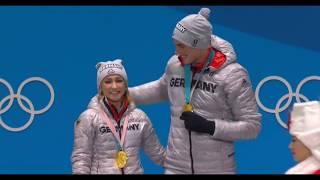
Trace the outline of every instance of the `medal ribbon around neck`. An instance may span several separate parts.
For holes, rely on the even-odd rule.
[[[127,153],[125,152],[123,147],[126,134],[127,130],[129,115],[126,116],[122,131],[121,135],[123,135],[120,138],[116,132],[115,126],[113,124],[104,112],[100,109],[99,110],[103,117],[114,136],[117,142],[118,146],[120,146],[120,147],[116,155],[116,166],[119,168],[124,168],[127,163],[128,157]],[[120,132],[121,131],[121,127],[119,127]]]
[[[215,52],[216,51],[212,50],[207,60],[207,63],[201,71],[200,74],[197,79],[196,82],[192,88],[192,89],[190,92],[191,86],[191,79],[192,79],[191,75],[191,71],[190,64],[185,64],[184,67],[185,85],[185,97],[186,103],[183,110],[185,112],[193,111],[192,106],[191,104],[190,104],[193,93],[196,87],[201,75],[203,74],[204,70],[205,69],[206,69],[211,62],[215,54]]]

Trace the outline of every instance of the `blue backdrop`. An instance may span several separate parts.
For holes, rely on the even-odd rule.
[[[81,112],[84,111],[90,99],[96,92],[96,62],[118,58],[123,59],[129,78],[129,87],[157,79],[162,75],[167,61],[174,52],[174,48],[171,35],[176,23],[186,15],[198,12],[199,6],[73,6],[1,6],[0,11],[0,80],[0,116],[2,120],[0,127],[0,173],[65,174],[71,173],[71,156],[73,141],[73,124]],[[319,99],[320,85],[315,79],[319,79],[320,55],[319,37],[320,27],[318,21],[320,14],[320,7],[299,6],[217,6],[212,8],[211,22],[213,23],[214,33],[228,40],[233,44],[238,55],[238,62],[248,69],[255,90],[262,80],[270,76],[281,76],[293,90],[289,93],[285,84],[278,80],[264,82],[257,96],[261,103],[259,107],[262,114],[262,131],[256,140],[236,142],[236,157],[239,174],[281,174],[295,164],[288,148],[290,137],[281,123],[286,123],[289,109],[296,100],[297,85],[302,85],[300,92],[301,101],[306,99],[313,100]],[[32,77],[40,77],[46,79],[54,89],[54,103],[43,113],[35,114],[33,123],[23,131],[11,132],[4,127],[3,122],[12,127],[20,127],[27,123],[30,115],[21,108],[16,98],[10,108],[8,85],[17,94],[20,85],[23,105],[27,108],[32,104],[35,110],[45,108],[52,97],[47,86],[39,82],[30,82],[23,86],[22,82]],[[162,144],[166,146],[170,122],[168,103],[141,106],[151,119]],[[163,173],[163,168],[153,164],[142,152],[142,161],[146,174]],[[277,103],[280,110],[278,120],[276,107]],[[305,83],[301,80],[315,75]]]

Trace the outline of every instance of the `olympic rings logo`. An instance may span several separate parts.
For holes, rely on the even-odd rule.
[[[282,120],[279,114],[283,111],[288,108],[292,101],[292,99],[294,96],[296,100],[299,104],[301,101],[301,99],[305,102],[310,100],[307,97],[302,94],[300,94],[300,91],[303,85],[309,81],[316,80],[320,81],[320,76],[310,76],[303,79],[298,85],[295,92],[293,92],[292,88],[288,81],[283,78],[279,76],[269,76],[260,81],[256,88],[255,93],[255,97],[257,101],[258,106],[263,110],[266,112],[275,114],[277,122],[282,126],[282,127],[287,128],[287,124]],[[288,93],[284,95],[280,98],[276,104],[276,107],[273,109],[267,107],[261,103],[260,98],[260,89],[266,82],[276,80],[281,82],[287,87],[288,91]],[[281,107],[280,106],[285,99],[288,99],[285,105]]]
[[[16,94],[15,95],[11,85],[5,80],[0,78],[0,83],[7,87],[8,91],[9,91],[9,95],[3,98],[0,102],[0,126],[1,126],[9,131],[16,132],[22,131],[29,127],[33,121],[35,115],[44,113],[45,112],[51,107],[54,101],[54,96],[55,96],[53,87],[52,86],[47,80],[40,77],[32,77],[25,80],[19,85],[18,90]],[[32,102],[26,97],[21,94],[21,93],[23,89],[26,84],[31,82],[34,81],[38,81],[42,83],[47,86],[50,92],[50,100],[47,106],[42,109],[38,110],[35,110]],[[2,120],[1,115],[8,111],[11,107],[15,98],[16,98],[20,107],[26,112],[30,114],[30,118],[29,119],[23,126],[15,128],[8,125]],[[30,109],[29,109],[23,105],[22,100],[26,102],[29,106]],[[2,109],[3,104],[7,101],[9,101],[9,102],[6,107]]]

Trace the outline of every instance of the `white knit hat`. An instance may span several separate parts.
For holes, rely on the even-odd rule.
[[[293,107],[293,111],[291,113],[291,117],[289,125],[289,130],[290,134],[297,137],[303,144],[309,148],[313,155],[316,159],[320,160],[320,102],[318,101],[312,101],[308,102],[300,103],[295,103]]]
[[[99,93],[99,89],[101,81],[107,76],[110,75],[120,75],[126,82],[127,84],[127,75],[125,69],[122,64],[122,60],[121,59],[117,59],[112,61],[101,62],[97,63],[96,67],[97,71],[97,88]]]
[[[208,48],[211,46],[212,24],[208,21],[210,14],[210,9],[206,8],[202,8],[199,12],[198,14],[192,14],[185,17],[177,23],[173,33],[173,39],[174,39],[190,47],[204,49]]]

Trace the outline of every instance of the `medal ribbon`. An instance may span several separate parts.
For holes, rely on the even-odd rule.
[[[100,113],[110,129],[117,141],[120,146],[121,149],[123,149],[123,146],[126,133],[127,132],[128,120],[129,119],[128,115],[126,116],[122,131],[120,139],[117,133],[116,132],[115,126],[113,124],[104,112],[99,108]],[[121,130],[121,125],[119,128],[120,132]]]
[[[191,71],[190,64],[185,64],[184,66],[185,84],[185,96],[186,104],[189,104],[191,100],[191,98],[199,80],[201,75],[203,74],[204,69],[208,67],[208,66],[211,62],[215,54],[215,52],[213,49],[210,53],[209,57],[208,57],[206,66],[203,67],[206,67],[202,69],[199,76],[198,77],[195,84],[194,85],[190,93],[191,82],[193,82],[189,79],[193,79],[191,77]]]
[[[184,64],[184,68],[185,82],[185,95],[186,103],[188,104],[190,101],[191,93],[190,95],[191,79],[190,81],[191,77],[191,71],[190,64],[186,64],[185,66]]]

